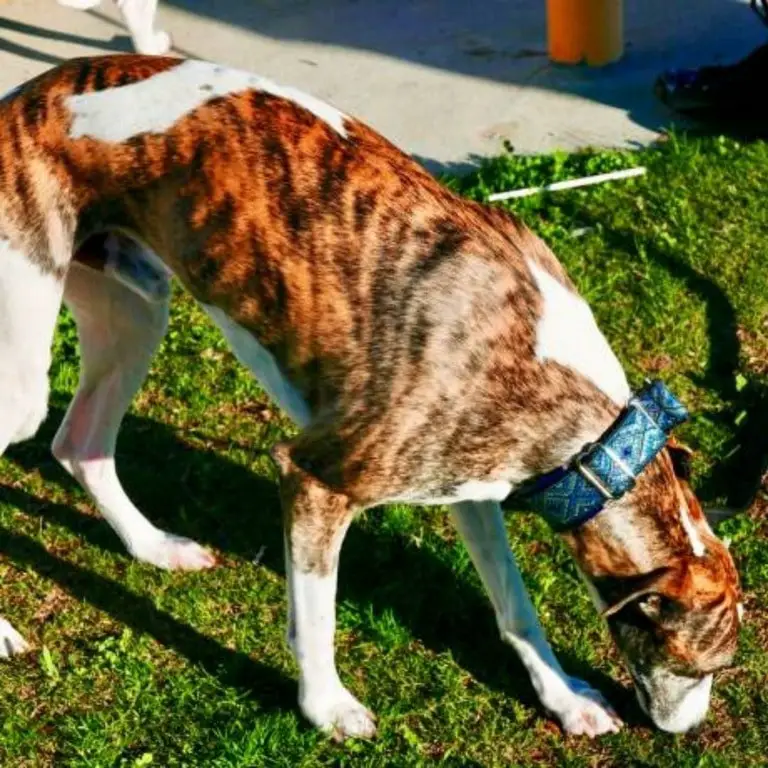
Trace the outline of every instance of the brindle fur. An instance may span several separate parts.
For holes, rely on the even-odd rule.
[[[35,80],[3,107],[0,179],[9,178],[14,218],[25,231],[39,231],[36,222],[50,209],[35,197],[24,158],[37,157],[60,183],[66,202],[58,206],[63,218],[77,221],[77,241],[108,228],[134,233],[161,257],[199,301],[218,306],[257,337],[304,396],[317,418],[297,453],[318,478],[365,504],[398,494],[444,495],[466,479],[498,476],[514,454],[520,471],[536,473],[569,457],[550,453],[551,435],[609,425],[618,410],[595,386],[556,363],[538,363],[533,352],[540,297],[522,257],[532,258],[571,289],[572,285],[551,252],[515,218],[454,196],[391,144],[357,121],[347,119],[347,139],[295,104],[259,91],[212,99],[163,135],[142,134],[116,146],[86,137],[72,140],[64,96],[136,82],[179,64],[178,60],[119,56],[73,62]],[[186,228],[167,227],[169,221],[186,221]]]
[[[653,572],[659,575],[648,585],[664,602],[664,609],[657,617],[641,614],[634,602],[608,620],[613,634],[625,654],[636,660],[636,668],[651,665],[662,655],[673,662],[680,672],[694,676],[710,673],[727,665],[735,652],[739,622],[736,605],[740,599],[739,579],[732,558],[723,544],[710,530],[701,507],[686,480],[677,478],[671,458],[666,450],[641,476],[632,496],[631,516],[642,511],[642,519],[636,519],[653,558]],[[600,594],[609,605],[619,602],[637,589],[639,579],[644,579],[625,554],[606,533],[599,516],[565,537],[582,569],[592,578]],[[678,497],[668,492],[678,482],[690,515],[706,548],[706,557],[691,556],[689,539],[680,522]]]
[[[10,238],[24,239],[42,268],[64,278],[68,266],[52,257],[46,245],[53,214],[78,243],[109,229],[135,237],[160,256],[197,300],[218,307],[257,338],[308,402],[313,422],[282,455],[288,526],[296,514],[331,515],[305,527],[314,568],[327,569],[321,553],[353,510],[396,498],[416,500],[448,496],[464,482],[531,476],[567,461],[568,437],[601,434],[617,416],[618,406],[584,376],[555,362],[543,362],[535,357],[536,325],[543,303],[525,259],[531,259],[571,291],[573,286],[550,250],[515,217],[455,196],[399,150],[357,120],[345,119],[346,138],[296,103],[256,90],[211,99],[163,133],[138,135],[120,144],[68,136],[72,117],[64,104],[67,96],[134,83],[179,65],[176,59],[124,56],[72,61],[32,81],[0,106],[0,230]],[[709,531],[689,487],[676,478],[667,452],[661,452],[620,505],[649,542],[657,567],[671,567],[678,577],[664,582],[670,599],[684,604],[686,619],[681,626],[652,628],[670,654],[702,673],[728,662],[736,642],[738,583],[729,554]],[[637,571],[598,518],[565,537],[583,571],[602,582],[604,596],[612,602],[627,594]],[[681,487],[708,550],[695,562],[679,518]],[[292,503],[314,492],[338,500],[329,506]],[[32,176],[44,172],[51,181],[41,185]]]

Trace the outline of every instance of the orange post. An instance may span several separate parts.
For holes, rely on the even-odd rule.
[[[547,19],[549,56],[553,62],[567,64],[577,64],[585,61],[592,66],[601,66],[618,60],[623,55],[623,0],[547,0]]]

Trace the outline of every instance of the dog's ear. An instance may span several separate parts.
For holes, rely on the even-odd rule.
[[[682,480],[689,481],[691,476],[691,463],[694,452],[691,448],[684,444],[679,442],[671,436],[666,443],[676,476]]]
[[[602,611],[603,618],[608,618],[616,614],[632,603],[637,603],[639,609],[650,618],[655,619],[659,617],[664,599],[680,575],[678,569],[666,566],[636,579],[628,593]]]

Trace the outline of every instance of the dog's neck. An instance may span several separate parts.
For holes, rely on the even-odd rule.
[[[706,550],[705,539],[713,536],[698,503],[685,482],[678,477],[669,451],[665,447],[640,474],[634,487],[621,497],[608,503],[595,517],[563,534],[565,542],[571,550],[582,573],[591,581],[606,577],[627,578],[644,575],[666,566],[680,556],[702,556]],[[572,411],[570,423],[566,426],[559,422],[555,429],[547,431],[546,424],[538,424],[537,434],[543,438],[535,453],[546,458],[545,468],[537,471],[542,473],[567,464],[587,445],[599,441],[621,412],[621,404],[597,394],[594,398],[582,400]]]
[[[571,550],[582,572],[592,581],[606,577],[627,578],[644,575],[666,566],[681,556],[703,556],[706,552],[706,538],[711,535],[700,507],[687,498],[675,473],[666,449],[655,458],[638,479],[636,486],[622,498],[610,503],[591,520],[575,529],[563,534],[564,540]]]

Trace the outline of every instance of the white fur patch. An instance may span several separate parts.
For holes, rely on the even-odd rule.
[[[388,499],[389,502],[412,503],[429,506],[473,502],[500,501],[508,497],[512,490],[513,484],[505,480],[489,481],[482,481],[470,480],[455,488],[449,495],[441,496],[409,496]]]
[[[337,686],[338,680],[334,660],[334,651],[336,575],[332,573],[321,575],[298,568],[291,564],[290,570],[291,621],[294,627],[294,635],[290,639],[291,645],[304,674],[311,679],[311,683],[321,688],[327,688],[330,694]]]
[[[8,356],[15,354],[22,355],[27,361],[32,360],[46,371],[50,362],[49,337],[58,314],[63,290],[63,282],[51,275],[44,274],[28,255],[12,247],[10,242],[0,237],[0,360],[8,363]],[[27,339],[34,344],[32,348],[26,344],[20,344],[20,339]],[[7,346],[18,343],[20,347],[12,350]],[[44,339],[37,343],[37,335],[43,335]]]
[[[679,676],[664,670],[657,670],[652,675],[650,689],[651,702],[646,702],[644,696],[636,696],[642,708],[651,718],[659,729],[672,733],[683,733],[701,723],[706,716],[709,705],[713,676],[709,675],[691,684],[691,678]]]
[[[302,396],[283,374],[272,355],[262,347],[251,333],[233,321],[220,308],[202,304],[203,308],[219,328],[231,346],[238,360],[250,370],[265,390],[291,418],[299,427],[307,426],[311,415],[308,407]]]
[[[590,308],[582,298],[567,289],[552,276],[529,258],[528,264],[542,297],[543,309],[537,328],[536,351],[537,358],[542,361],[551,360],[571,368],[591,381],[617,404],[624,406],[630,397],[630,391],[626,376],[616,357],[596,324]]]
[[[316,726],[338,738],[351,737],[372,737],[375,732],[375,723],[372,715],[340,682],[334,659],[335,603],[337,579],[337,563],[326,575],[320,575],[294,565],[286,554],[290,618],[293,633],[289,640],[300,671],[299,690],[299,704],[304,715]]]
[[[66,105],[74,117],[69,135],[74,139],[86,136],[108,142],[123,142],[134,136],[149,133],[157,134],[166,132],[177,122],[212,99],[249,90],[259,90],[290,101],[314,114],[345,138],[344,113],[318,99],[291,87],[283,87],[259,76],[201,61],[189,60],[140,82],[96,92],[70,96]]]
[[[29,646],[23,638],[6,619],[0,617],[0,658],[7,658],[13,655],[21,654],[29,650]]]
[[[96,7],[100,4],[100,0],[57,0],[60,5],[78,10],[88,10]]]
[[[457,488],[454,502],[468,501],[501,501],[511,494],[512,486],[510,482],[502,480],[494,481],[476,481],[472,480],[465,483]]]
[[[681,523],[690,541],[694,556],[701,557],[706,554],[706,548],[702,540],[685,507],[681,505],[680,510],[680,515]]]

